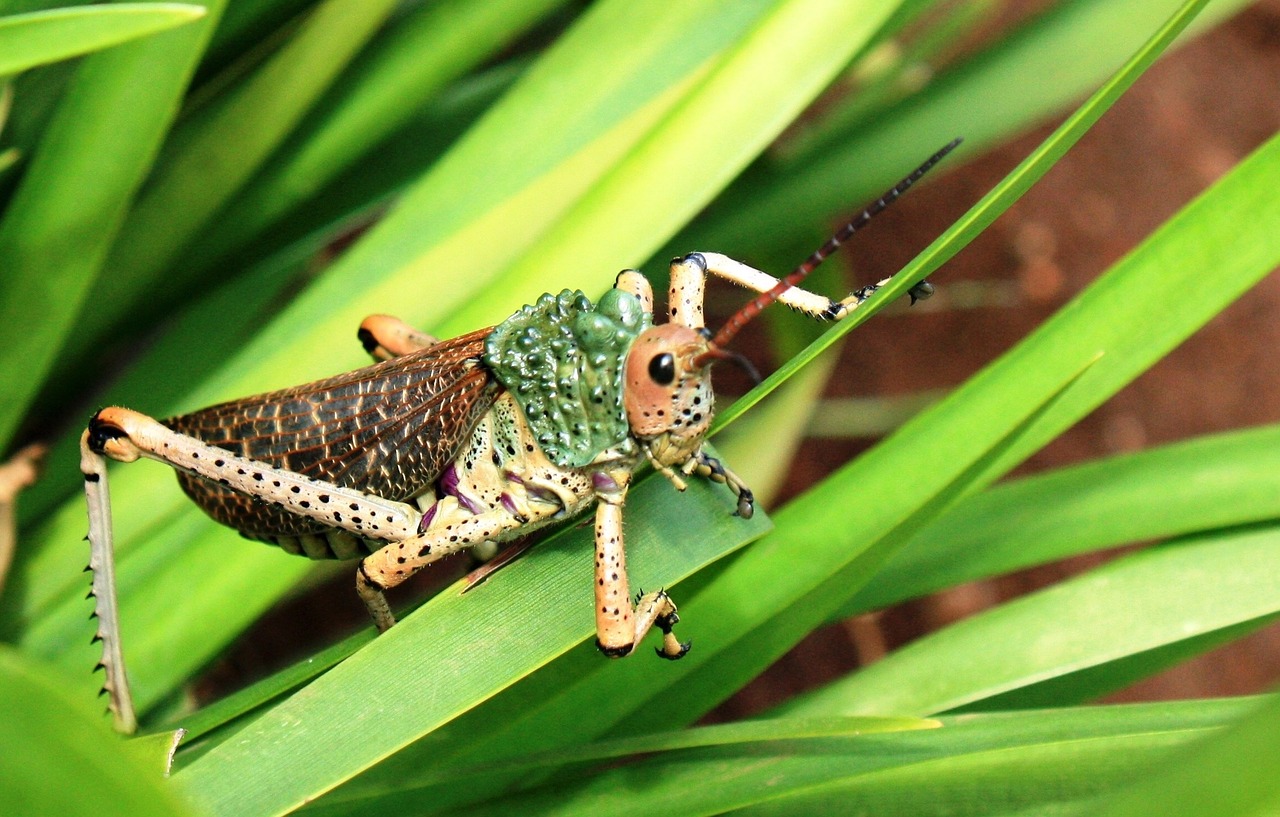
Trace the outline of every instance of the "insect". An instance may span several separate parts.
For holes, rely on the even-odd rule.
[[[122,732],[137,727],[120,648],[106,461],[157,460],[177,470],[181,487],[209,516],[247,536],[314,559],[359,559],[355,586],[380,632],[396,623],[383,593],[433,561],[463,548],[509,540],[545,525],[595,509],[595,616],[598,648],[609,657],[626,656],[655,626],[662,634],[659,656],[678,660],[690,649],[675,636],[677,606],[663,589],[631,600],[622,535],[622,510],[633,475],[646,461],[682,490],[691,474],[725,484],[737,498],[737,515],[751,516],[753,495],[737,476],[702,449],[712,416],[711,363],[735,357],[724,349],[732,337],[767,305],[777,300],[819,319],[840,320],[867,299],[884,281],[837,301],[797,288],[804,277],[955,147],[956,139],[895,186],[781,280],[720,254],[693,253],[672,261],[667,324],[653,325],[653,288],[635,269],[619,273],[614,288],[593,304],[580,292],[548,293],[496,326],[440,342],[388,316],[370,316],[357,332],[376,364],[317,382],[233,401],[162,421],[116,406],[94,414],[80,440],[90,528],[92,586],[109,708]],[[703,292],[708,273],[761,293],[714,334],[703,326]],[[923,281],[911,291],[912,300],[929,295],[931,287]]]

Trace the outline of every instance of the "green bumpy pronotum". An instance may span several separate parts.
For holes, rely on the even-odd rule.
[[[566,290],[557,295],[543,294],[535,304],[525,306],[495,328],[487,340],[484,361],[517,401],[544,454],[560,467],[580,467],[589,464],[601,453],[612,448],[628,448],[631,444],[623,399],[623,370],[625,358],[637,336],[652,323],[637,297],[616,289],[608,291],[594,307],[582,292]]]

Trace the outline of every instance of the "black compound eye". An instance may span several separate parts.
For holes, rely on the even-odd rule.
[[[674,356],[670,353],[661,353],[651,359],[648,369],[651,379],[659,385],[669,385],[675,380],[675,365]]]

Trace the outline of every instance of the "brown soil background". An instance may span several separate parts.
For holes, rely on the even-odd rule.
[[[1017,342],[1207,186],[1280,129],[1280,0],[1265,0],[1174,52],[1154,66],[1041,182],[933,279],[940,291],[928,309],[885,315],[858,328],[829,396],[885,396],[954,387]],[[1280,339],[1280,280],[1273,275],[1201,330],[1179,349],[1035,456],[1015,473],[1024,474],[1209,433],[1280,421],[1280,367],[1273,356]],[[962,587],[818,631],[708,717],[720,721],[756,713],[802,690],[810,689],[946,624],[1100,564],[1106,556],[1089,556]],[[877,220],[874,240],[851,246],[849,258],[863,281],[889,276],[1023,159],[1058,123],[1052,122],[915,190]],[[252,629],[206,676],[196,693],[203,700],[219,697],[333,640],[332,633],[367,623],[346,570],[329,587],[288,601]],[[1263,691],[1280,679],[1280,626],[1273,626],[1109,697],[1113,701],[1135,701],[1243,694]],[[805,442],[783,494],[792,497],[865,449],[871,441]],[[1013,302],[965,309],[941,309],[969,281],[991,284]],[[1019,0],[997,25],[1006,25],[1045,5],[1038,0]],[[411,595],[450,579],[448,569],[427,570]],[[1205,286],[1212,286],[1213,270],[1205,270]]]

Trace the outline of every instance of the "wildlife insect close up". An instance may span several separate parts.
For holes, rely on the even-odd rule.
[[[553,522],[595,511],[595,614],[597,647],[609,658],[630,655],[654,626],[663,634],[657,655],[675,661],[691,648],[676,637],[677,606],[663,588],[632,597],[623,542],[622,512],[633,475],[647,463],[682,490],[693,475],[726,485],[736,497],[736,515],[752,516],[753,494],[734,473],[702,448],[715,409],[709,369],[715,361],[736,359],[725,347],[744,325],[774,300],[822,320],[842,320],[886,282],[866,286],[837,301],[797,287],[813,269],[959,144],[955,139],[873,203],[782,280],[718,253],[691,253],[671,261],[667,323],[655,324],[652,286],[638,270],[623,270],[611,290],[593,304],[581,291],[546,294],[496,326],[439,341],[387,315],[370,316],[359,327],[358,338],[377,362],[363,369],[161,420],[121,407],[107,407],[95,413],[81,438],[81,464],[87,496],[95,605],[109,707],[119,730],[132,733],[137,724],[122,656],[105,460],[153,459],[176,469],[182,488],[210,517],[244,535],[312,559],[359,560],[355,586],[380,632],[396,623],[384,593],[431,563],[458,550],[509,541]],[[760,294],[715,333],[704,327],[703,302],[707,276],[721,277]],[[913,301],[928,296],[932,287],[923,280],[909,291]]]

